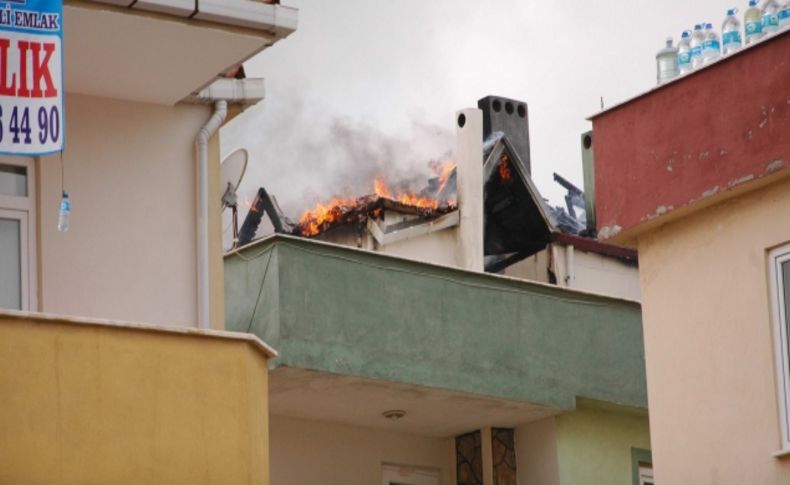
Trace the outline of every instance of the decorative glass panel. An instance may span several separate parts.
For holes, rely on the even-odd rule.
[[[20,246],[21,230],[20,221],[11,219],[0,219],[0,308],[22,310],[21,265],[21,250]]]
[[[482,458],[481,435],[480,431],[476,431],[456,437],[456,451],[457,485],[483,485],[482,472]]]
[[[27,171],[26,167],[21,166],[0,164],[0,195],[20,196],[24,197],[28,195],[27,186]]]
[[[492,428],[492,456],[494,481],[494,485],[516,485],[516,461],[514,439],[514,430],[510,428]]]

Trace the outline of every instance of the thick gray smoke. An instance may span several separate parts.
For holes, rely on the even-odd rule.
[[[246,213],[245,202],[250,203],[260,185],[275,196],[285,214],[295,219],[304,211],[335,196],[355,197],[373,193],[373,181],[378,177],[384,178],[394,192],[405,191],[420,191],[434,174],[430,162],[451,159],[451,149],[454,145],[454,134],[450,122],[446,127],[429,125],[415,121],[405,128],[394,133],[386,133],[362,121],[328,115],[323,110],[308,107],[300,102],[277,103],[265,101],[241,115],[224,128],[221,135],[223,156],[240,147],[246,148],[250,154],[248,168],[239,191],[241,221]],[[261,227],[259,234],[267,233],[268,227]]]

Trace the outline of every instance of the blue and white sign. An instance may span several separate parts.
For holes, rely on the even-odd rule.
[[[19,155],[42,155],[63,150],[63,136],[62,0],[0,0],[0,153]]]

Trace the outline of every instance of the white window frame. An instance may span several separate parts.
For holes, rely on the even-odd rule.
[[[781,451],[790,451],[790,350],[788,343],[788,333],[787,306],[790,302],[786,302],[784,296],[784,285],[782,275],[782,264],[790,260],[790,243],[769,251],[768,257],[769,281],[774,339],[774,354],[776,370],[777,402],[781,428]]]
[[[21,306],[23,311],[37,311],[38,307],[37,296],[37,263],[36,210],[36,176],[34,159],[25,157],[0,157],[0,164],[5,165],[21,166],[26,168],[27,196],[13,196],[0,194],[0,218],[20,221],[21,299]]]
[[[641,464],[640,462],[638,473],[639,481],[639,485],[654,485],[654,478],[652,465],[648,464]]]

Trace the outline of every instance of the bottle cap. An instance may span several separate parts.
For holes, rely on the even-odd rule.
[[[738,11],[738,9],[736,8],[732,8],[727,10],[727,15],[735,15]]]
[[[688,38],[690,35],[690,31],[686,30],[684,32],[683,30],[681,37],[684,38]]]
[[[702,24],[695,24],[694,29],[695,30],[701,30],[702,28]]]
[[[707,29],[712,29],[712,25],[711,23],[707,23],[705,27]]]
[[[67,192],[66,191],[62,191],[62,197],[65,198],[69,198],[69,196]]]
[[[757,5],[758,1],[759,0],[749,0],[749,5],[750,7],[755,6]]]

